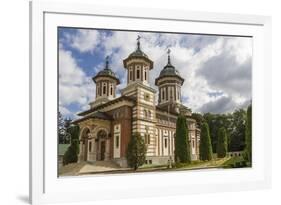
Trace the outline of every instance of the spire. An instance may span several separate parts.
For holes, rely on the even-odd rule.
[[[105,65],[105,69],[109,69],[109,56],[106,56],[105,61],[106,59]]]
[[[137,41],[137,50],[140,50],[140,40],[141,38],[138,34]]]
[[[170,57],[171,50],[168,48],[167,52],[168,56],[168,63],[166,63],[170,65],[171,64]]]

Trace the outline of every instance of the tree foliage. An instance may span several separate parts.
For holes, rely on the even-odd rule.
[[[68,148],[63,157],[63,165],[66,165],[70,163],[76,163],[78,161],[79,145],[78,141],[79,140],[75,139],[73,140],[72,140],[71,144]]]
[[[186,119],[187,118],[181,115],[177,118],[176,127],[175,146],[175,162],[180,163],[190,163],[191,161],[190,145],[188,137],[188,129]]]
[[[209,131],[209,127],[207,123],[203,123],[201,127],[201,136],[200,141],[199,152],[200,160],[212,160],[212,156],[213,154],[211,140]]]
[[[67,132],[69,131],[67,131],[70,126],[71,119],[64,119],[61,113],[59,111],[58,116],[58,138],[59,144],[69,144],[70,142],[70,133]]]
[[[230,138],[229,145],[229,150],[232,151],[239,151],[244,150],[245,146],[245,133],[246,115],[246,111],[242,109],[238,109],[240,110],[235,110],[233,114],[232,113],[232,118],[231,131],[229,137]]]
[[[245,148],[246,154],[246,156],[247,162],[248,160],[251,165],[252,161],[252,106],[250,106],[252,105],[248,106],[247,113],[246,127],[245,131],[246,139],[246,150]]]
[[[127,152],[126,155],[128,166],[136,170],[145,163],[146,155],[146,149],[147,151],[146,145],[144,140],[139,133],[135,133],[137,134],[133,134],[127,148]]]
[[[218,158],[222,158],[226,157],[228,145],[227,144],[227,136],[226,131],[224,127],[223,127],[219,129],[218,132],[217,150],[217,156]]]

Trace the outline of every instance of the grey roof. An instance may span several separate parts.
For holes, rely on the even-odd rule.
[[[164,77],[175,77],[179,78],[182,82],[182,84],[184,80],[180,75],[179,71],[171,64],[170,55],[168,55],[168,62],[166,66],[165,65],[163,69],[162,69],[158,78],[156,78],[155,83],[157,85],[158,80],[163,78]]]
[[[97,73],[98,74],[91,79],[95,80],[93,81],[96,82],[96,78],[101,77],[108,77],[112,78],[117,81],[117,84],[121,83],[120,82],[119,78],[116,75],[109,67],[109,64],[108,57],[106,57],[106,63],[105,68]]]
[[[148,58],[148,57],[140,48],[139,46],[135,51],[130,54],[129,57],[144,57]]]

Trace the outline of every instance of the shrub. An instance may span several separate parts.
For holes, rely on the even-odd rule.
[[[188,131],[186,119],[185,117],[180,115],[177,120],[176,125],[175,145],[175,162],[180,163],[190,163],[191,161],[190,146],[188,138]]]
[[[204,160],[202,161],[208,160],[208,161],[213,159],[212,154],[213,156],[211,140],[209,132],[209,127],[207,123],[203,123],[201,130],[200,144],[199,149],[199,154],[200,160]]]
[[[63,157],[63,165],[66,165],[70,163],[76,163],[78,160],[79,147],[78,140],[74,139],[76,140],[72,140],[72,142],[70,146],[68,148]]]
[[[137,134],[133,134],[127,148],[127,152],[126,155],[128,166],[136,170],[145,163],[146,155],[146,147],[145,142],[138,132]]]
[[[226,157],[228,145],[227,144],[227,137],[225,128],[220,128],[218,132],[218,136],[217,149],[217,156],[218,158],[222,158]]]

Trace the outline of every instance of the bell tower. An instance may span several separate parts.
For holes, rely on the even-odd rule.
[[[119,83],[120,85],[120,81],[116,75],[109,67],[109,56],[107,56],[105,60],[105,65],[104,69],[99,72],[98,73],[97,75],[92,78],[92,79],[96,85],[96,96],[95,101],[90,103],[91,108],[97,106],[97,105],[105,103],[115,98],[116,94],[116,87]]]
[[[124,68],[127,69],[127,84],[140,83],[147,85],[149,84],[149,71],[154,68],[153,67],[153,63],[148,57],[141,49],[140,41],[141,37],[139,35],[137,38],[137,46],[135,51],[130,54],[127,58],[123,60]]]
[[[184,80],[176,69],[171,63],[171,57],[170,55],[171,51],[169,48],[167,52],[168,56],[168,60],[167,63],[164,67],[160,73],[159,77],[155,79],[155,85],[158,86],[159,91],[158,94],[158,106],[165,109],[170,112],[174,112],[179,113],[179,108],[181,104],[181,86],[183,85],[184,81]]]

